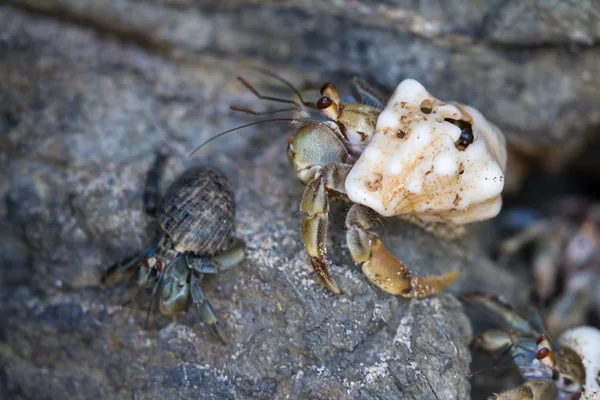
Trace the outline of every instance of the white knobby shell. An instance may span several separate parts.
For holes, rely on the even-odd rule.
[[[585,385],[585,389],[580,399],[583,400],[600,400],[600,382],[597,381],[600,379],[600,330],[594,327],[588,326],[582,326],[567,330],[559,337],[559,345],[563,347],[568,347],[575,351],[581,358],[586,374]]]
[[[350,200],[367,206],[384,216],[414,214],[427,221],[445,221],[461,224],[490,218],[496,216],[502,206],[501,194],[504,184],[504,172],[507,157],[505,139],[499,129],[489,122],[474,108],[456,103],[445,103],[435,98],[417,81],[408,78],[400,83],[377,120],[376,133],[348,175],[345,185]],[[456,121],[465,121],[471,124],[474,141],[464,149],[459,149],[455,144],[461,136],[461,129],[446,118]]]

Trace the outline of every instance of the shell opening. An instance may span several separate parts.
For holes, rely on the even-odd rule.
[[[461,129],[461,134],[459,138],[455,143],[456,148],[460,151],[464,151],[468,146],[474,142],[474,136],[472,128],[472,124],[466,121],[460,120],[456,120],[449,118],[445,118],[444,120],[455,125]]]

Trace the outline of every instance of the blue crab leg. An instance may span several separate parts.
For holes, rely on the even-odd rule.
[[[490,312],[499,319],[499,321],[504,328],[523,333],[531,337],[537,338],[541,333],[536,330],[530,323],[509,306],[498,299],[492,296],[479,293],[473,293],[462,296],[466,299],[480,305],[485,310]]]

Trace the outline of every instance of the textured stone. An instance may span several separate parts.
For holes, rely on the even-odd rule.
[[[471,327],[456,298],[447,293],[420,301],[395,298],[373,287],[349,258],[342,228],[344,206],[334,207],[329,245],[333,271],[345,294],[333,297],[317,281],[301,243],[299,205],[303,189],[287,166],[285,148],[292,126],[267,124],[231,134],[187,158],[194,146],[218,132],[255,119],[228,111],[230,103],[263,110],[269,104],[259,103],[233,79],[237,73],[248,74],[256,85],[274,91],[275,82],[246,69],[250,64],[277,69],[297,85],[318,87],[320,82],[357,73],[391,88],[404,75],[423,79],[436,95],[474,104],[506,126],[546,138],[570,128],[579,134],[598,119],[593,82],[569,81],[567,93],[549,84],[566,64],[566,73],[583,72],[596,58],[594,48],[573,55],[561,67],[553,61],[562,54],[560,49],[533,50],[530,57],[510,59],[505,52],[479,44],[457,47],[446,42],[461,30],[461,41],[475,36],[489,11],[467,11],[460,1],[448,2],[457,12],[424,5],[409,14],[403,6],[380,6],[367,2],[340,2],[329,10],[320,2],[287,2],[282,6],[207,2],[201,7],[185,1],[137,2],[38,2],[27,0],[18,3],[38,11],[34,13],[0,5],[0,193],[1,283],[0,294],[0,397],[5,398],[213,398],[468,399]],[[172,153],[163,188],[187,167],[203,163],[217,166],[231,178],[238,202],[237,235],[248,242],[248,258],[241,266],[205,281],[205,288],[230,340],[222,346],[194,310],[171,320],[157,314],[144,330],[148,295],[126,310],[119,306],[127,297],[128,283],[102,288],[99,279],[106,267],[150,243],[155,225],[141,210],[145,176],[159,147]],[[463,276],[453,290],[481,290],[517,299],[524,291],[514,278],[494,266],[485,256],[478,237],[485,237],[488,225],[475,226],[471,235],[457,242],[442,241],[405,222],[390,220],[378,229],[391,251],[419,274],[435,274],[461,268]],[[534,90],[549,107],[518,108],[514,98]],[[350,18],[348,4],[367,15]],[[426,21],[444,21],[430,28]]]
[[[325,2],[313,0],[296,1],[242,0],[217,1],[163,0],[145,1],[127,0],[98,2],[91,0],[15,0],[16,4],[85,23],[92,21],[99,29],[121,33],[174,56],[218,54],[233,59],[250,57],[267,61],[269,65],[301,66],[329,77],[346,78],[356,75],[383,86],[390,93],[402,78],[414,78],[422,82],[438,98],[457,101],[474,106],[522,145],[530,149],[532,144],[563,142],[576,136],[585,135],[600,123],[598,68],[599,51],[596,45],[600,39],[600,9],[595,1],[566,2],[559,0],[532,1],[524,0],[473,2],[459,0],[445,1],[392,1],[383,3],[371,0]]]

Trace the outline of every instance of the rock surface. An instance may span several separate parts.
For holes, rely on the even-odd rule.
[[[559,0],[533,2],[526,0],[495,0],[477,3],[461,0],[412,2],[408,1],[340,0],[329,2],[314,0],[240,0],[195,2],[191,0],[127,0],[98,2],[91,0],[13,0],[16,4],[87,24],[93,21],[95,28],[126,35],[155,49],[178,57],[216,55],[232,58],[248,57],[268,61],[270,65],[297,66],[317,72],[323,76],[350,77],[356,75],[386,88],[390,93],[401,79],[410,77],[421,81],[437,97],[472,105],[507,133],[526,145],[530,142],[563,142],[577,135],[585,135],[600,123],[599,73],[600,7],[593,1],[566,2]]]
[[[419,301],[399,299],[375,289],[352,263],[342,236],[343,206],[335,210],[329,244],[333,272],[346,294],[332,297],[316,280],[302,246],[298,208],[303,189],[288,168],[285,151],[290,125],[266,125],[233,134],[204,148],[194,159],[186,156],[195,145],[220,131],[255,119],[229,112],[230,103],[263,110],[269,104],[259,103],[234,80],[235,74],[249,74],[256,85],[272,91],[277,84],[246,69],[249,65],[273,68],[301,86],[317,87],[325,80],[344,79],[355,73],[392,89],[401,77],[420,78],[436,95],[475,105],[510,132],[543,141],[563,138],[564,133],[583,135],[600,120],[597,81],[584,78],[597,72],[597,47],[571,52],[556,46],[568,43],[591,45],[599,40],[593,12],[574,41],[567,23],[547,32],[544,18],[526,43],[502,31],[509,18],[503,1],[467,10],[464,2],[425,2],[413,12],[402,6],[340,1],[329,9],[321,2],[204,2],[201,7],[190,1],[20,1],[17,8],[0,4],[0,196],[0,286],[0,398],[214,398],[463,399],[469,396],[470,325],[458,301],[450,293]],[[103,289],[99,282],[104,268],[143,247],[153,238],[153,224],[142,212],[142,189],[156,149],[161,148],[172,153],[164,186],[188,166],[204,163],[218,166],[232,179],[238,204],[238,235],[248,242],[248,259],[238,268],[205,281],[206,291],[231,340],[221,346],[194,311],[171,320],[158,316],[144,329],[146,297],[127,310],[119,306],[127,297],[125,284]],[[460,242],[444,242],[407,223],[389,220],[380,230],[389,248],[416,272],[425,275],[462,268],[464,277],[453,290],[477,289],[517,299],[524,291],[514,278],[498,269],[485,257],[475,236],[485,236],[485,225]],[[518,12],[523,30],[536,17]],[[547,46],[537,50],[519,48],[537,43]]]

